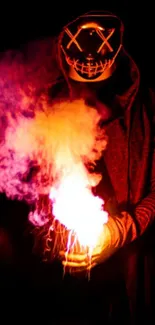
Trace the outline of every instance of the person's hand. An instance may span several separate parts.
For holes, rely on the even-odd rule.
[[[107,224],[103,225],[103,229],[95,247],[92,252],[90,258],[87,252],[73,253],[68,252],[68,253],[61,251],[60,254],[60,258],[62,259],[62,263],[64,267],[72,272],[80,272],[84,271],[89,270],[98,264],[104,262],[121,247],[126,243],[133,241],[137,237],[137,233],[135,224],[131,216],[127,212],[123,212],[121,215],[114,218],[109,217]]]
[[[62,263],[65,268],[73,273],[76,272],[88,271],[96,265],[106,260],[112,253],[111,240],[111,236],[110,231],[107,225],[103,225],[103,228],[99,237],[97,243],[90,256],[89,257],[89,253],[83,250],[82,252],[82,249],[79,253],[75,252],[65,252],[61,251],[60,254],[60,258],[62,259]]]

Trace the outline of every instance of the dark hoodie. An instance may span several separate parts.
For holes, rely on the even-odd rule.
[[[126,282],[127,293],[132,310],[136,305],[138,295],[141,295],[140,305],[143,299],[143,304],[140,308],[144,309],[144,302],[146,298],[146,293],[144,289],[144,282],[150,278],[150,274],[143,273],[145,266],[144,260],[144,255],[148,246],[145,239],[149,226],[153,224],[155,216],[155,165],[154,142],[154,113],[155,97],[153,91],[146,88],[144,84],[140,79],[140,73],[135,63],[123,48],[119,60],[119,64],[113,75],[107,80],[102,82],[85,84],[70,80],[70,84],[73,94],[73,98],[77,98],[81,97],[85,99],[86,103],[95,106],[100,112],[103,118],[103,126],[106,130],[108,137],[108,145],[105,151],[99,167],[103,174],[103,183],[99,188],[100,193],[104,198],[103,191],[107,192],[105,201],[109,202],[108,210],[114,212],[123,211],[128,211],[136,224],[139,236],[135,242],[124,249],[115,257],[111,266],[112,270],[109,274],[113,273],[112,277],[114,280],[116,273],[113,271],[119,268],[119,270]],[[67,83],[59,83],[56,87],[51,89],[50,94],[52,99],[66,97]],[[134,317],[139,317],[135,319],[143,319],[143,315],[142,311],[135,316],[136,311],[134,310]],[[139,260],[141,261],[140,272],[138,271],[139,267]],[[118,317],[120,310],[116,313]],[[144,277],[142,280],[142,273]],[[143,281],[141,282],[137,278]]]
[[[120,210],[127,210],[131,212],[134,218],[138,220],[140,233],[143,233],[148,224],[153,221],[155,214],[155,202],[154,183],[154,134],[154,103],[153,92],[145,89],[144,85],[140,81],[140,76],[139,71],[135,63],[124,49],[122,51],[119,65],[114,73],[109,79],[102,82],[85,84],[74,81],[70,81],[73,93],[73,98],[84,98],[87,104],[95,106],[102,116],[103,120],[103,126],[106,130],[108,137],[108,146],[104,153],[104,159],[106,166],[116,197]],[[53,100],[66,98],[67,84],[63,81],[51,89],[49,93]]]

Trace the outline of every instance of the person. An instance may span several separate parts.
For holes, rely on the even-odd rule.
[[[146,89],[135,62],[125,50],[123,44],[124,25],[115,14],[100,11],[83,14],[63,28],[53,46],[53,54],[51,50],[51,38],[47,43],[47,65],[45,70],[41,60],[38,65],[41,69],[29,69],[29,65],[26,61],[26,74],[20,78],[25,82],[26,94],[36,97],[43,90],[47,91],[50,103],[68,99],[72,100],[83,98],[86,104],[95,107],[102,117],[102,126],[105,130],[108,137],[108,145],[96,167],[103,175],[102,180],[95,190],[105,201],[105,207],[109,214],[108,223],[104,225],[103,234],[93,252],[91,266],[85,254],[69,254],[66,263],[65,252],[60,251],[59,257],[61,262],[58,266],[52,263],[41,268],[40,262],[34,267],[29,280],[41,287],[46,285],[50,294],[55,298],[51,308],[51,302],[35,296],[37,308],[43,309],[52,308],[50,318],[59,316],[56,311],[56,305],[61,310],[62,318],[76,322],[75,318],[85,322],[96,322],[101,321],[108,325],[117,321],[128,324],[136,323],[140,320],[152,321],[151,305],[146,305],[152,293],[144,292],[144,286],[150,285],[150,279],[143,274],[153,261],[153,253],[151,248],[153,244],[152,233],[155,213],[154,170],[154,95],[152,91]],[[13,99],[16,93],[18,98],[14,102],[19,104],[19,87],[14,90],[15,80],[11,85]],[[16,246],[25,265],[25,254],[18,241]],[[30,51],[42,57],[42,53],[35,44]],[[16,78],[17,74],[5,73],[9,70],[2,69],[1,75]],[[15,224],[14,216],[18,215],[17,225],[22,222],[17,209],[13,216],[13,224]],[[65,269],[71,269],[71,274],[66,272],[62,280],[62,265],[65,265]],[[6,95],[3,90],[4,102],[9,101],[7,80]],[[90,280],[84,277],[86,270],[90,271]],[[58,75],[54,83],[52,79],[53,75]],[[10,72],[12,64],[8,64]],[[43,50],[44,42],[40,46]],[[58,51],[55,56],[55,47]],[[58,66],[54,63],[56,58]],[[41,295],[45,294],[44,289]],[[24,101],[25,106],[28,101]]]
[[[97,245],[93,250],[91,267],[85,254],[69,254],[66,262],[64,250],[60,252],[60,257],[64,266],[77,275],[91,268],[92,276],[96,273],[97,279],[102,273],[102,280],[106,281],[106,272],[113,273],[111,280],[115,278],[119,263],[119,271],[125,277],[128,298],[133,322],[144,319],[144,315],[146,311],[146,304],[142,305],[138,297],[142,297],[142,287],[144,283],[139,285],[144,262],[139,275],[139,260],[143,260],[146,253],[146,235],[153,227],[155,215],[155,173],[154,138],[154,92],[146,88],[138,68],[134,61],[126,51],[123,45],[123,39],[124,27],[122,21],[113,13],[99,11],[83,14],[63,28],[58,38],[58,61],[62,77],[56,85],[49,90],[49,95],[51,99],[68,97],[72,100],[83,97],[87,105],[91,105],[97,109],[103,117],[103,126],[108,137],[108,144],[98,167],[103,175],[103,182],[99,186],[97,190],[106,202],[106,208],[109,213],[109,218]],[[117,293],[115,293],[115,306],[114,318],[125,321],[124,314],[118,306]],[[148,313],[151,318],[150,308]],[[119,290],[116,285],[115,290]]]

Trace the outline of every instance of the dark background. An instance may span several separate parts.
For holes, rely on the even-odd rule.
[[[59,34],[58,33],[65,24],[79,15],[91,10],[108,10],[117,14],[122,20],[125,26],[124,43],[126,48],[138,65],[145,79],[149,86],[155,86],[155,51],[154,47],[155,33],[155,27],[154,6],[153,1],[148,0],[143,3],[139,0],[121,1],[117,0],[113,1],[95,1],[96,6],[84,5],[79,1],[62,2],[60,1],[37,1],[36,3],[20,1],[18,5],[15,1],[10,5],[9,1],[3,2],[0,6],[0,50],[1,52],[14,48],[18,48],[23,44],[33,40]],[[56,299],[52,291],[53,281],[55,281],[55,277],[52,278],[52,273],[51,266],[43,264],[33,256],[31,261],[30,254],[33,245],[30,236],[29,246],[27,240],[25,245],[24,234],[30,230],[24,229],[27,217],[27,207],[23,204],[11,201],[7,201],[4,196],[0,196],[0,221],[6,226],[5,216],[9,219],[9,229],[11,241],[16,248],[18,244],[18,256],[14,268],[10,258],[6,268],[5,262],[0,268],[0,292],[2,300],[6,310],[5,319],[9,316],[8,306],[13,306],[13,317],[21,319],[21,323],[29,310],[29,315],[36,312],[37,318],[46,316],[50,322],[51,303],[53,298]],[[2,233],[3,238],[7,246],[7,235]],[[8,254],[12,255],[11,251],[13,247],[8,247]],[[0,302],[0,315],[3,308]],[[14,224],[14,214],[16,215],[16,224]],[[22,217],[23,223],[17,221]],[[61,277],[61,274],[57,274],[57,278]],[[20,318],[21,311],[23,316]],[[12,252],[15,257],[16,253]],[[15,229],[18,225],[19,229]]]

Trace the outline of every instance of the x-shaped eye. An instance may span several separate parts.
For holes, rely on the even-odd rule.
[[[71,39],[68,44],[67,47],[67,49],[69,49],[72,43],[76,44],[77,48],[81,51],[79,52],[82,52],[82,49],[76,39],[79,34],[81,31],[81,29],[78,29],[75,35],[72,34],[68,28],[65,29],[65,30],[68,35]]]
[[[108,41],[111,37],[113,34],[115,30],[115,29],[114,27],[106,38],[103,33],[103,31],[102,33],[100,29],[96,29],[97,34],[98,34],[103,41],[98,50],[97,53],[99,53],[105,44],[107,44],[105,45],[109,48],[110,52],[113,52],[113,48],[112,47]]]
[[[108,36],[106,38],[99,28],[95,28],[97,34],[99,35],[103,42],[102,43],[97,51],[98,54],[102,49],[105,44],[109,48],[110,52],[113,52],[113,48],[112,47],[108,41],[111,37],[113,34],[115,30],[115,28],[111,29],[111,30]],[[80,52],[82,52],[83,51],[77,40],[77,37],[81,31],[81,28],[79,28],[75,34],[74,36],[68,28],[66,28],[65,31],[70,38],[71,39],[67,45],[67,49],[69,49],[72,43],[74,43],[76,45]]]

